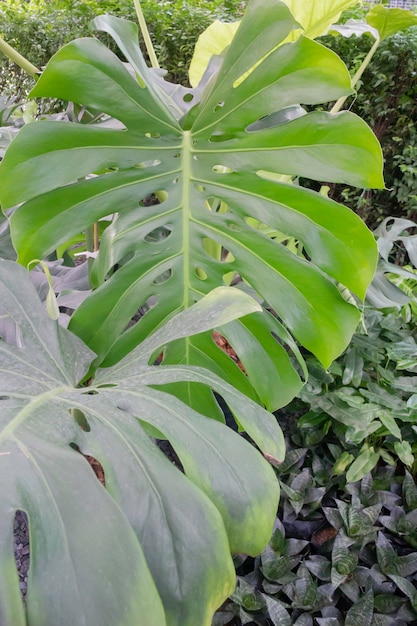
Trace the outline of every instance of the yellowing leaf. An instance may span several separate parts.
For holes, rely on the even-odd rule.
[[[284,43],[297,40],[302,33],[313,39],[326,33],[330,26],[336,22],[344,10],[356,4],[356,0],[311,0],[307,2],[303,0],[282,0],[288,6],[296,20],[302,28],[292,31],[288,37],[280,45]],[[189,73],[190,84],[194,87],[198,85],[207,67],[211,57],[217,54],[221,54],[231,42],[241,22],[224,23],[217,20],[207,28],[198,39],[190,66]]]
[[[221,54],[224,50],[231,42],[240,24],[240,21],[230,23],[226,23],[216,20],[202,33],[198,39],[190,66],[189,71],[189,80],[192,87],[196,87],[200,81],[207,67],[211,57],[214,55]]]
[[[313,39],[326,33],[329,28],[332,24],[337,22],[342,12],[348,8],[357,4],[356,0],[314,0],[307,2],[304,0],[283,0],[303,29],[303,34]],[[297,39],[302,31],[293,31],[289,36],[287,41],[293,41]]]
[[[375,5],[369,12],[366,17],[368,24],[377,29],[381,40],[385,39],[390,36],[413,25],[417,25],[417,16],[410,11],[396,8],[387,8],[381,5]]]

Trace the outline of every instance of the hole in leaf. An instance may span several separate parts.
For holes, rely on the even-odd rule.
[[[86,459],[97,478],[101,484],[105,487],[106,485],[105,477],[105,473],[103,468],[100,462],[94,457],[88,454],[84,454],[75,442],[70,443],[70,447]]]
[[[225,286],[233,286],[237,284],[242,281],[241,280],[240,275],[233,271],[229,271],[223,275],[222,279]]]
[[[194,95],[192,93],[188,93],[184,95],[183,100],[185,102],[190,102],[194,99]]]
[[[151,133],[147,132],[149,133],[145,133],[145,136],[148,138],[160,138],[160,134],[158,133]]]
[[[160,201],[156,195],[152,193],[143,198],[139,204],[141,206],[146,206],[144,207],[150,206],[154,206],[160,204]]]
[[[153,159],[155,160],[148,160],[135,164],[134,167],[138,169],[142,169],[151,167],[155,167],[161,164],[161,160],[157,159]]]
[[[195,270],[195,274],[197,278],[203,281],[207,279],[208,276],[206,272],[200,267],[196,267]]]
[[[15,321],[12,317],[5,313],[4,314],[0,308],[0,340],[2,340],[6,343],[15,346],[20,349],[24,348],[23,336],[19,325]]]
[[[107,384],[101,384],[97,386],[98,389],[107,388],[117,388],[118,386],[117,384],[113,383],[109,383]]]
[[[221,261],[224,263],[230,263],[234,261],[235,259],[234,255],[231,252],[224,248],[222,248],[221,257]]]
[[[220,349],[224,352],[236,363],[243,373],[247,374],[246,373],[245,369],[240,360],[237,354],[226,338],[217,331],[213,331],[212,336],[213,340]]]
[[[223,174],[231,173],[235,171],[233,169],[223,165],[216,165],[212,167],[214,173]]]
[[[159,227],[149,232],[144,238],[145,241],[151,243],[156,243],[167,238],[171,235],[172,231],[172,225],[167,225],[165,226]]]
[[[28,575],[30,564],[30,538],[28,518],[26,513],[21,510],[16,510],[13,523],[14,549],[14,557],[19,579],[19,585],[23,601],[25,602],[26,596]]]
[[[212,258],[216,260],[221,260],[221,255],[222,249],[220,244],[214,240],[210,238],[204,237],[206,238],[202,238],[202,246],[205,252]]]
[[[203,185],[197,184],[196,183],[195,188],[198,192],[203,193],[206,191],[206,187]]]
[[[269,239],[278,241],[284,243],[287,241],[288,237],[282,233],[273,228],[267,224],[260,221],[247,215],[244,219],[247,225],[258,232],[268,236]]]
[[[154,285],[162,284],[166,282],[171,278],[172,274],[172,270],[170,269],[160,274],[153,282]]]
[[[155,442],[158,447],[169,460],[182,472],[184,471],[182,464],[173,447],[169,441],[165,440],[155,439]]]
[[[155,306],[156,306],[158,302],[158,298],[153,295],[146,300],[144,304],[141,305],[132,317],[125,328],[124,332],[135,325],[145,314]]]
[[[227,212],[228,212],[228,205],[223,202],[220,198],[211,197],[206,199],[205,205],[208,210],[212,212],[222,213],[223,214]]]
[[[177,176],[173,181],[172,180],[173,184],[178,184],[180,180],[179,176],[178,178]]]
[[[179,153],[175,153],[173,156],[173,158],[177,159],[182,157],[180,156],[182,156],[180,152]]]
[[[213,112],[217,112],[222,109],[225,103],[223,102],[225,101],[222,101],[220,102],[214,107]]]
[[[280,183],[284,182],[285,183],[289,181],[291,177],[278,172],[263,170],[258,170],[254,173],[263,180]]]
[[[73,409],[69,409],[69,412],[73,418],[75,422],[79,425],[82,430],[86,432],[90,432],[91,430],[90,426],[83,411],[77,408],[71,408]]]
[[[104,487],[106,487],[106,482],[104,469],[98,460],[90,455],[84,454],[83,455],[84,457],[88,462],[93,471],[97,478]]]
[[[0,401],[4,400],[8,400],[10,399],[9,396],[0,396]]]
[[[199,159],[198,155],[193,155],[193,160],[198,161]]]
[[[168,195],[166,191],[162,190],[158,190],[142,199],[139,202],[139,206],[143,207],[152,206],[163,203],[167,199]]]
[[[213,143],[219,143],[229,141],[235,138],[236,137],[232,134],[214,134],[210,137],[209,141]]]

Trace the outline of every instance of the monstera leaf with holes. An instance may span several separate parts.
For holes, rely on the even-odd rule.
[[[95,355],[75,336],[48,317],[26,270],[12,261],[0,261],[0,316],[15,325],[7,343],[0,334],[0,617],[1,626],[72,626],[76,624],[108,626],[210,626],[212,614],[234,588],[234,570],[230,552],[260,553],[270,538],[278,501],[278,484],[271,466],[256,448],[223,423],[203,416],[171,395],[153,387],[184,380],[212,387],[228,404],[233,414],[272,464],[281,461],[284,451],[283,437],[274,416],[210,372],[183,365],[147,366],[152,353],[166,342],[208,329],[261,309],[251,297],[233,288],[219,288],[173,319],[113,367],[98,371],[88,386],[79,386]],[[13,550],[13,521],[16,510],[26,511],[30,529],[30,564],[26,607],[22,602]],[[150,436],[170,441],[184,470],[174,466],[155,444]],[[104,468],[105,488],[96,478],[84,455],[91,455]]]
[[[0,197],[4,210],[17,206],[11,219],[13,241],[22,264],[50,253],[56,246],[107,215],[114,218],[105,231],[91,275],[95,290],[73,314],[70,327],[98,356],[96,363],[114,364],[175,313],[186,309],[215,287],[231,283],[252,291],[267,308],[268,314],[253,313],[220,329],[238,354],[248,376],[213,342],[211,332],[170,344],[164,355],[165,363],[188,363],[207,367],[271,410],[284,405],[300,390],[301,378],[284,344],[296,350],[294,338],[326,365],[346,347],[360,316],[346,288],[361,299],[374,273],[377,255],[373,237],[355,214],[324,196],[291,183],[291,177],[300,176],[367,187],[383,186],[380,144],[363,121],[347,111],[334,116],[320,110],[307,113],[303,107],[333,100],[352,92],[349,74],[341,60],[332,52],[306,37],[278,46],[298,25],[286,5],[278,0],[253,0],[228,50],[209,65],[205,81],[195,90],[170,85],[143,63],[135,25],[109,16],[99,18],[95,25],[113,35],[129,63],[124,64],[100,42],[90,37],[69,43],[52,58],[31,94],[75,101],[95,113],[104,112],[112,121],[90,125],[46,121],[25,126],[13,142],[0,166],[2,181]],[[207,414],[217,411],[213,397],[196,385],[186,385],[175,392],[193,406],[204,406]],[[283,238],[268,237],[267,228],[297,241],[297,254],[286,247]],[[140,307],[145,314],[136,324],[129,324]],[[144,199],[153,193],[160,203],[148,206]]]

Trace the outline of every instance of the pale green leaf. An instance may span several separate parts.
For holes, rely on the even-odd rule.
[[[412,467],[414,463],[415,459],[410,443],[407,441],[395,441],[394,444],[394,449],[396,453],[402,462],[408,467]]]
[[[344,583],[356,568],[358,561],[358,556],[351,548],[353,541],[344,535],[344,533],[338,533],[335,539],[332,551],[332,557],[331,580],[334,589]]]
[[[406,470],[404,476],[402,488],[403,492],[403,496],[408,508],[412,510],[417,509],[417,487],[413,478],[411,474]]]
[[[350,466],[346,474],[346,478],[347,482],[356,482],[362,478],[370,471],[374,468],[378,461],[380,456],[378,452],[374,452],[373,449],[367,449],[360,453]]]
[[[381,409],[379,414],[379,418],[381,422],[389,432],[392,435],[398,439],[402,438],[400,429],[397,424],[391,412]],[[395,442],[398,443],[400,442]]]
[[[296,30],[287,37],[281,44],[290,41],[295,41],[301,33],[313,39],[326,33],[329,27],[338,20],[342,12],[355,4],[355,0],[312,0],[308,3],[302,0],[283,0],[290,10],[299,26],[295,25]],[[199,36],[190,66],[189,75],[191,86],[197,86],[208,66],[211,56],[220,54],[230,45],[241,22],[223,23],[217,20]]]
[[[190,64],[189,73],[189,81],[192,86],[196,87],[200,81],[208,65],[210,60],[213,55],[220,55],[231,42],[240,24],[240,21],[229,23],[222,22],[216,19],[198,38],[192,59]]]
[[[417,15],[416,15],[410,11],[398,8],[389,8],[377,3],[368,13],[366,17],[368,24],[377,29],[380,37],[381,41],[394,34],[409,27],[417,24]]]
[[[310,0],[308,3],[303,0],[283,0],[303,29],[303,34],[313,39],[325,34],[331,25],[337,22],[342,12],[356,4],[356,0]]]
[[[353,35],[359,37],[366,33],[371,34],[375,39],[379,37],[378,30],[374,28],[367,23],[360,20],[352,19],[343,24],[333,24],[330,28],[330,33],[332,34],[337,33],[346,37],[350,37]]]
[[[394,581],[397,586],[409,599],[413,608],[416,609],[417,607],[417,594],[416,589],[412,582],[405,577],[392,574],[390,574],[389,578]]]

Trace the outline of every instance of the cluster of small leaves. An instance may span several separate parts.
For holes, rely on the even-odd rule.
[[[302,447],[296,419],[291,417],[285,425],[289,437],[287,458],[279,471],[282,488],[281,504],[272,539],[263,554],[256,559],[237,558],[238,583],[234,594],[216,615],[212,626],[250,624],[261,626],[312,626],[316,624],[323,626],[397,626],[416,623],[417,615],[417,542],[417,487],[411,474],[406,471],[404,476],[397,476],[394,468],[387,466],[376,468],[357,483],[346,484],[342,477],[332,474],[332,465],[337,454],[337,444],[330,444],[328,435],[324,442]]]
[[[362,192],[355,189],[337,186],[332,189],[331,193],[335,199],[340,199],[361,215],[370,227],[374,227],[387,216],[400,216],[414,219],[417,208],[416,186],[417,182],[416,158],[417,144],[417,132],[415,126],[417,115],[417,76],[415,60],[417,44],[417,28],[413,27],[405,31],[388,38],[381,43],[371,63],[356,86],[357,92],[345,105],[370,124],[380,141],[384,152],[386,190],[380,191],[367,190]],[[367,33],[359,37],[353,36],[349,38],[329,35],[321,39],[322,43],[334,50],[346,63],[352,74],[356,71],[374,42],[373,38]]]
[[[339,451],[333,467],[333,473],[342,474],[347,470],[347,482],[359,480],[376,465],[381,458],[390,465],[395,465],[397,457],[407,466],[415,470],[417,445],[416,429],[417,405],[415,390],[417,378],[417,347],[416,338],[417,285],[415,265],[417,258],[415,249],[416,239],[414,222],[397,218],[388,218],[375,230],[380,256],[377,272],[367,294],[367,302],[361,323],[345,353],[326,370],[313,358],[308,358],[309,380],[299,395],[308,409],[297,423],[302,436],[302,445],[313,445],[331,433],[337,437]],[[402,266],[395,264],[403,258],[410,264]]]
[[[340,454],[335,463],[335,472],[344,472],[349,465],[348,480],[357,480],[374,467],[381,456],[389,464],[394,465],[397,456],[410,468],[414,465],[417,448],[417,430],[415,424],[417,416],[417,405],[415,391],[417,379],[417,351],[415,318],[397,314],[397,310],[380,310],[370,307],[364,310],[363,327],[354,336],[348,350],[326,371],[313,359],[309,360],[310,372],[308,383],[301,393],[301,397],[311,409],[299,420],[299,428],[306,430],[306,436],[324,437],[331,428],[340,441]],[[363,446],[355,459],[354,452],[358,446]]]

